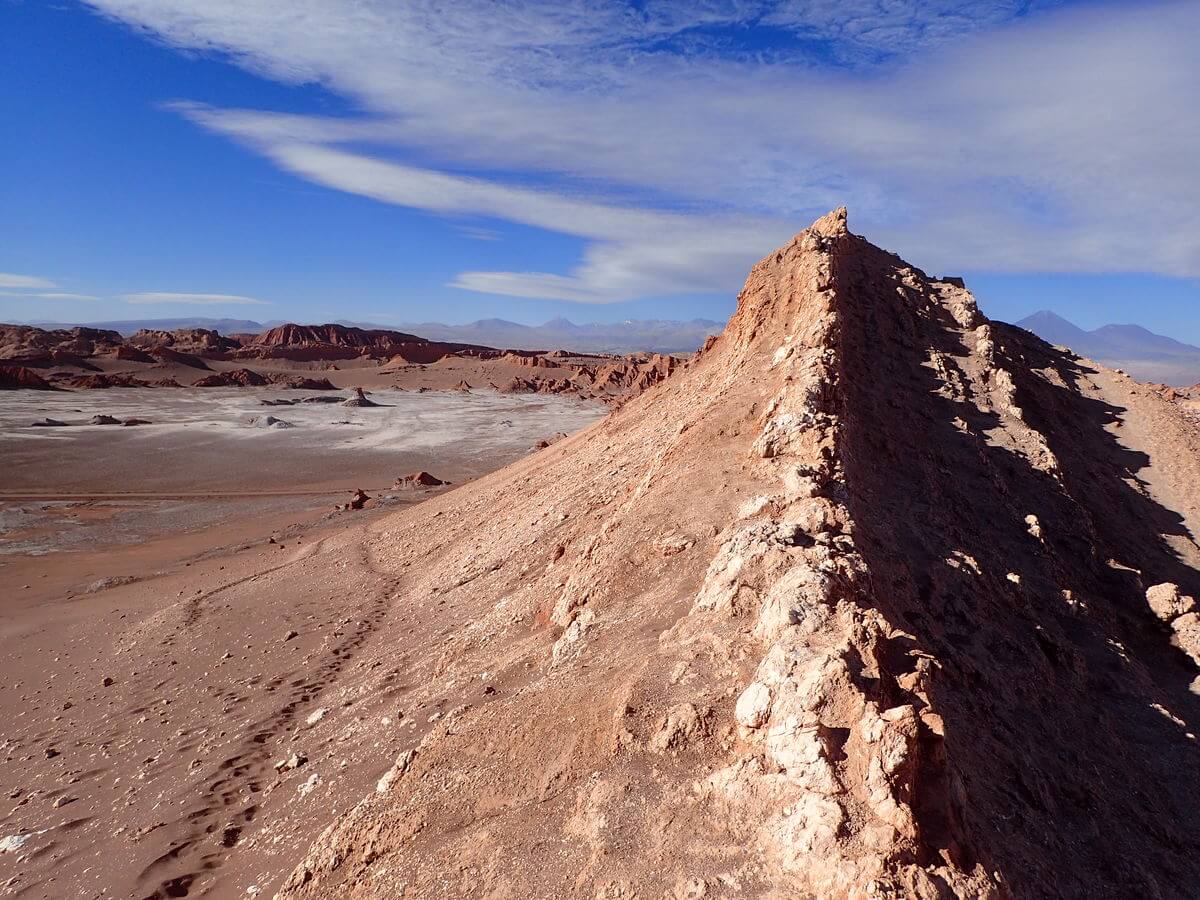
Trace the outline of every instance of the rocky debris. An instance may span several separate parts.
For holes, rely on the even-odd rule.
[[[660,752],[674,751],[683,749],[694,743],[706,734],[710,710],[698,710],[692,703],[682,703],[671,708],[660,722],[649,743],[651,749]]]
[[[471,391],[471,386],[466,380],[461,380],[451,389],[455,391],[466,393]]]
[[[1196,665],[1200,667],[1200,613],[1190,612],[1180,616],[1170,623],[1173,636],[1173,643],[1190,657]]]
[[[150,420],[134,417],[124,419],[121,423],[122,426],[129,427],[141,426],[153,424]]]
[[[47,417],[31,423],[30,427],[65,427],[69,426],[69,423],[59,420]]]
[[[1197,611],[1196,600],[1191,596],[1181,594],[1179,586],[1173,583],[1162,583],[1150,587],[1145,594],[1147,603],[1156,617],[1170,628],[1173,644],[1188,655],[1199,668],[1200,666],[1200,615]],[[1196,682],[1200,686],[1200,677]]]
[[[298,637],[298,633],[294,630],[290,630],[285,633],[283,640],[285,642],[290,641]]]
[[[312,396],[303,398],[299,402],[306,403],[344,403],[349,399],[341,396]]]
[[[349,407],[360,407],[364,408],[371,407],[377,407],[381,405],[369,399],[362,388],[355,388],[355,395],[349,399],[345,400],[342,405]]]
[[[411,749],[401,752],[391,767],[378,781],[376,785],[376,792],[381,794],[390,791],[398,779],[407,772],[415,757],[416,751]]]
[[[392,485],[392,490],[411,490],[443,486],[451,483],[435,477],[424,470],[398,477]]]
[[[21,850],[28,841],[46,832],[44,830],[35,832],[27,832],[6,836],[0,839],[0,854],[7,853],[15,853]]]
[[[306,764],[308,760],[307,756],[299,752],[294,752],[286,758],[278,761],[274,764],[275,771],[280,772],[295,770]]]
[[[249,369],[239,368],[230,371],[215,373],[193,382],[192,387],[239,387],[264,386],[270,383],[266,377]]]
[[[318,773],[313,772],[308,779],[296,788],[301,797],[306,796],[322,784],[322,779]]]
[[[376,504],[374,500],[361,489],[357,489],[349,502],[334,507],[335,511],[353,511],[373,508]]]
[[[23,366],[0,366],[0,390],[16,390],[20,389],[37,390],[54,390],[53,386],[36,373]]]
[[[267,428],[277,430],[284,430],[296,427],[293,423],[269,415],[262,417],[251,417],[250,424],[260,428]]]
[[[1151,609],[1158,618],[1165,623],[1169,623],[1180,616],[1195,611],[1196,605],[1194,598],[1181,595],[1178,585],[1169,583],[1164,583],[1150,587],[1146,592],[1146,600]]]
[[[122,423],[120,419],[104,414],[93,415],[89,424],[106,426],[111,425],[121,425]]]

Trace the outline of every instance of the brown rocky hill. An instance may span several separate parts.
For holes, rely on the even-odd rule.
[[[0,360],[20,362],[25,365],[52,365],[64,361],[68,363],[81,358],[114,351],[124,344],[124,340],[118,332],[81,327],[47,330],[30,326],[0,325]]]
[[[35,372],[27,368],[19,366],[0,366],[0,389],[7,390],[29,389],[36,390],[53,390],[53,387]]]
[[[358,650],[337,697],[389,697],[405,727],[345,731],[312,766],[313,778],[335,779],[338,761],[357,740],[379,758],[379,785],[356,803],[333,787],[312,802],[341,810],[285,882],[280,897],[1172,897],[1193,895],[1200,878],[1200,700],[1193,691],[1200,637],[1190,597],[1200,596],[1200,436],[1173,404],[1133,381],[982,316],[964,287],[934,279],[848,231],[839,209],[754,266],[727,329],[692,363],[583,433],[386,521],[363,548],[392,592],[372,643]],[[230,852],[250,866],[262,866],[303,835],[270,809],[261,831]]]
[[[214,330],[197,328],[168,331],[144,329],[138,331],[128,338],[128,343],[137,347],[150,350],[167,350],[178,353],[221,358],[240,347],[242,343],[236,339],[224,336]]]

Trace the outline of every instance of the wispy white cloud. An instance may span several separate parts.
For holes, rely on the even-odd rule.
[[[270,305],[269,301],[238,295],[170,292],[140,292],[121,296],[125,302],[133,304],[146,304],[229,305]]]
[[[0,288],[42,289],[47,288],[53,288],[57,286],[54,282],[44,278],[33,276],[8,273],[0,273]]]
[[[0,291],[0,296],[13,298],[73,301],[92,301],[100,299],[96,296],[69,292],[53,292],[27,291],[23,292],[13,291]]]
[[[174,45],[226,54],[239,65],[283,82],[319,82],[362,108],[362,118],[322,118],[180,104],[175,108],[206,128],[243,142],[291,173],[322,185],[440,214],[504,219],[579,237],[586,243],[578,266],[566,273],[465,272],[454,283],[472,290],[593,302],[735,286],[748,264],[814,215],[843,202],[851,205],[854,226],[931,268],[1013,271],[1146,271],[1200,276],[1200,112],[1194,95],[1200,69],[1193,38],[1200,29],[1200,3],[1093,4],[1017,21],[1020,14],[1054,4],[1014,0],[790,0],[651,0],[638,6],[590,0],[503,2],[423,0],[90,0],[94,7]],[[713,25],[783,28],[854,64],[837,70],[798,56],[714,49],[705,32]]]

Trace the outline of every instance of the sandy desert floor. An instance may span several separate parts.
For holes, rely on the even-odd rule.
[[[421,469],[459,485],[526,455],[538,440],[577,430],[603,415],[604,407],[570,398],[473,392],[377,390],[370,395],[378,407],[356,408],[326,402],[270,407],[260,401],[315,396],[314,392],[261,389],[154,391],[116,389],[102,392],[47,394],[21,391],[0,396],[0,662],[1,776],[9,806],[0,813],[0,893],[25,897],[182,896],[195,874],[213,866],[176,848],[187,834],[220,831],[218,844],[235,844],[272,780],[276,739],[307,725],[294,714],[300,701],[333,683],[388,602],[387,582],[374,572],[368,555],[354,549],[385,514],[446,490],[392,491],[394,478]],[[326,604],[310,590],[317,577],[348,591],[351,603]],[[144,418],[153,424],[133,427],[85,425],[96,414]],[[380,503],[362,511],[333,511],[360,487]],[[256,580],[283,569],[294,583],[284,590],[256,591]],[[347,784],[359,775],[350,759],[338,762]],[[66,427],[30,428],[43,417],[71,423]],[[259,799],[250,803],[234,785],[253,787]],[[268,414],[293,427],[263,427]],[[216,895],[232,895],[221,882]]]
[[[103,392],[49,394],[21,391],[0,398],[0,439],[5,465],[0,474],[0,576],[38,601],[52,600],[65,588],[76,594],[103,578],[145,577],[147,556],[161,563],[269,537],[274,530],[315,521],[360,486],[375,498],[387,495],[395,477],[421,469],[458,484],[524,455],[537,440],[574,431],[598,417],[603,408],[567,398],[436,391],[426,393],[386,390],[372,392],[375,408],[353,408],[337,402],[302,402],[306,399],[350,395],[269,389],[215,389],[180,392],[115,389]],[[146,419],[152,424],[133,427],[87,425],[95,414]],[[47,418],[68,423],[68,427],[30,427],[32,422]],[[393,505],[420,499],[402,491],[390,497]],[[299,401],[289,407],[263,405],[277,398]],[[47,590],[39,590],[41,579],[53,579]]]

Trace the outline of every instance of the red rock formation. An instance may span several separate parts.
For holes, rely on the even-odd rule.
[[[315,390],[325,391],[338,389],[327,378],[315,378],[303,376],[271,374],[267,376],[271,383],[290,389]]]
[[[427,341],[419,336],[388,330],[369,330],[333,324],[306,326],[288,323],[266,331],[235,354],[239,358],[274,358],[304,361],[351,359],[359,357],[385,358],[398,357],[410,363],[429,364],[451,355],[464,355],[487,359],[498,357],[501,352],[492,348],[470,345]]]
[[[258,373],[248,369],[242,368],[226,372],[216,373],[201,379],[193,383],[192,387],[202,387],[263,386],[270,383],[267,378]]]
[[[0,366],[0,390],[14,390],[18,389],[41,390],[55,390],[51,385],[34,372],[27,368],[18,366]]]
[[[143,329],[137,332],[128,339],[128,343],[146,350],[169,349],[181,354],[190,354],[210,359],[228,358],[228,354],[240,348],[241,342],[237,338],[224,336],[213,330],[195,328],[169,331]]]
[[[498,360],[499,362],[533,368],[552,368],[557,367],[557,363],[553,362],[537,352],[523,352],[508,350]]]
[[[74,376],[67,379],[67,383],[72,387],[83,389],[103,389],[123,387],[150,387],[149,383],[130,374],[120,373],[108,374],[98,373],[94,374]]]
[[[156,358],[132,345],[122,344],[115,347],[108,355],[117,360],[124,361],[146,363],[154,363]]]
[[[0,325],[0,359],[16,360],[41,357],[45,358],[55,350],[86,357],[110,351],[123,344],[124,340],[120,334],[114,331],[79,327],[68,329],[47,330],[30,326]]]

